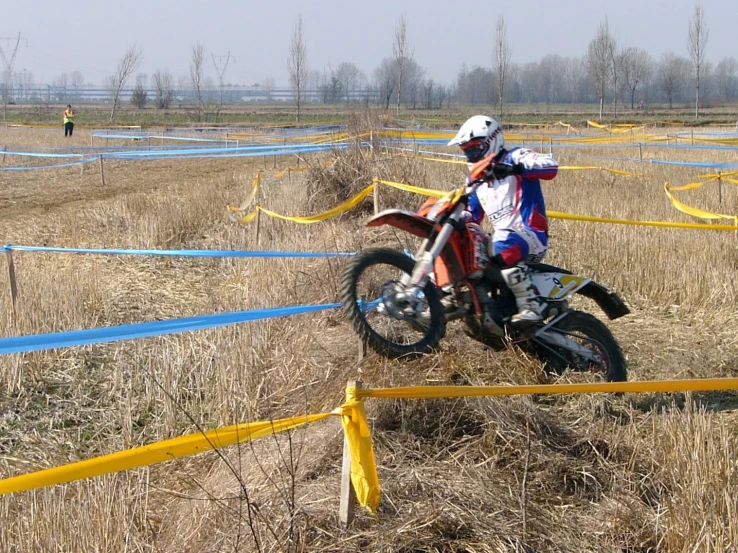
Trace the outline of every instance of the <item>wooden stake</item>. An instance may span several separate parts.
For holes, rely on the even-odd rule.
[[[718,182],[719,200],[719,204],[722,205],[722,182],[721,173],[719,170],[718,175]]]
[[[642,162],[643,158],[642,147],[642,143],[639,143],[639,151],[640,159]]]
[[[257,210],[256,219],[255,224],[256,222],[255,239],[255,243],[257,247],[259,246],[260,230],[260,219],[261,211],[258,205],[256,206]]]
[[[356,494],[351,481],[351,457],[347,438],[344,434],[344,441],[340,493],[339,520],[344,528],[348,528],[354,519],[355,513],[355,506],[357,502]],[[352,387],[361,388],[361,380],[352,380],[347,383],[347,387]]]
[[[12,254],[12,250],[7,249],[6,254],[8,266],[10,286],[11,292],[11,296],[13,311],[13,318],[15,322],[17,319],[17,314],[16,309],[18,293],[17,283],[15,270],[13,258]]]
[[[379,187],[377,182],[375,182],[374,185],[373,195],[374,209],[374,213],[375,215],[379,213]]]
[[[104,155],[100,154],[99,159],[101,183],[104,187],[105,184],[105,180],[103,164],[103,156]]]
[[[358,340],[357,359],[358,364],[361,364],[366,354],[364,341],[361,336],[358,336]],[[366,306],[366,296],[361,294],[360,301],[362,307]]]
[[[3,152],[2,159],[2,163],[4,166],[5,162],[7,146],[3,146],[2,150]]]

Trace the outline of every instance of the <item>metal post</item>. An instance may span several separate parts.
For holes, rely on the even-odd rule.
[[[103,164],[103,156],[104,155],[100,154],[99,159],[100,173],[101,179],[101,183],[104,187],[105,183],[105,180]]]
[[[14,263],[12,255],[12,250],[6,248],[6,254],[8,266],[12,305],[13,309],[13,318],[15,322],[17,319],[17,315],[16,308],[18,293],[16,276]]]
[[[355,507],[357,500],[355,491],[351,481],[351,456],[348,441],[344,434],[344,440],[340,491],[339,520],[344,528],[348,528],[353,520],[355,515]],[[352,380],[347,383],[347,387],[354,387],[361,390],[361,380]]]
[[[642,147],[642,143],[639,143],[639,153],[640,159],[642,162],[643,158]]]
[[[3,146],[2,150],[3,152],[2,158],[2,162],[3,166],[5,164],[5,160],[6,156],[7,146]]]

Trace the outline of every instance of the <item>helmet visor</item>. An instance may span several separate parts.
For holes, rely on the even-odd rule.
[[[483,139],[474,139],[460,146],[462,149],[469,163],[475,163],[483,158],[487,151],[488,147],[487,141]]]

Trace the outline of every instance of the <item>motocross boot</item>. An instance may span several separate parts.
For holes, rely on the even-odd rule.
[[[485,280],[475,281],[474,283],[483,311],[482,316],[482,320],[484,328],[493,335],[499,337],[503,337],[505,334],[504,330],[494,321],[493,312],[494,307],[492,299],[489,294],[489,285]]]
[[[533,283],[531,272],[528,266],[524,264],[502,269],[501,273],[507,285],[513,293],[515,297],[518,311],[511,319],[512,325],[524,325],[539,322],[543,320],[544,305],[539,296],[538,291]]]

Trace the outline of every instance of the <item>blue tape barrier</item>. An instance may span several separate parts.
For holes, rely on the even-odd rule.
[[[22,171],[44,169],[67,167],[80,165],[92,162],[97,161],[98,158],[91,159],[83,159],[78,161],[74,161],[65,163],[46,165],[40,166],[26,166],[4,167],[0,167],[0,171]]]
[[[91,254],[112,255],[139,255],[173,257],[198,257],[221,258],[325,258],[348,257],[356,254],[351,252],[305,252],[261,251],[215,250],[175,250],[123,249],[75,248],[47,247],[37,246],[19,246],[7,244],[2,247],[2,251],[39,252]]]
[[[20,353],[135,339],[199,330],[254,321],[316,312],[341,307],[340,303],[272,308],[192,317],[81,330],[4,338],[0,339],[0,354]]]

